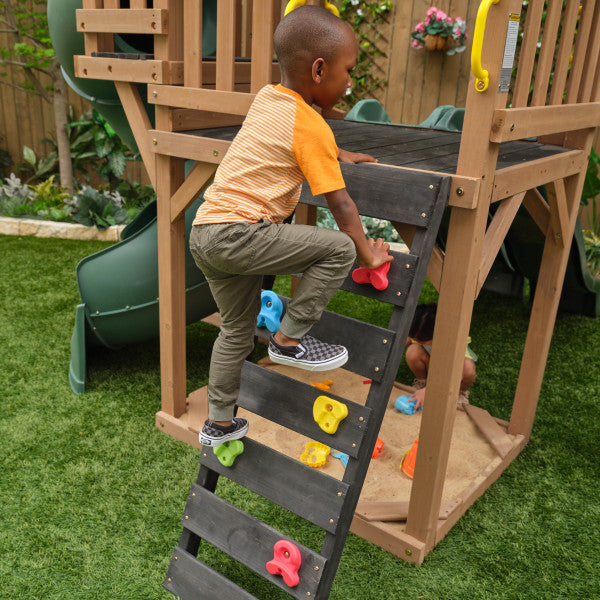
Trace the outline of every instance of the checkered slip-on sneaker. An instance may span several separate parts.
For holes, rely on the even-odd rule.
[[[214,423],[210,420],[206,421],[199,435],[199,440],[202,445],[214,447],[230,441],[236,440],[245,436],[248,431],[249,427],[247,420],[239,417],[234,417],[231,425],[226,427],[220,426]]]
[[[334,369],[340,367],[346,363],[348,359],[348,353],[345,347],[338,345],[331,345],[316,339],[308,335],[304,335],[297,346],[283,346],[277,343],[271,335],[270,340],[268,353],[271,360],[276,363],[295,367],[311,371],[324,371]]]

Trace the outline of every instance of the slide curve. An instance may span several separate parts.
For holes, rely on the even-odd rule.
[[[83,393],[85,389],[86,361],[86,346],[92,344],[114,349],[155,338],[159,333],[158,282],[158,256],[156,206],[154,201],[123,231],[120,242],[83,259],[76,268],[77,281],[82,301],[76,308],[75,325],[71,342],[71,357],[69,369],[69,382],[74,393]],[[76,31],[76,9],[82,7],[82,0],[48,0],[47,12],[51,39],[65,78],[70,87],[89,102],[109,123],[129,148],[137,152],[137,147],[113,82],[76,78],[74,72],[73,55],[84,54],[84,35]],[[186,320],[189,325],[216,311],[216,306],[204,277],[195,264],[188,248],[188,243],[191,224],[202,198],[200,196],[185,213],[186,249],[185,263],[186,283]],[[203,56],[214,56],[216,45],[216,0],[205,0],[203,7]],[[115,35],[115,52],[144,53],[152,52],[149,36],[133,35]],[[154,117],[152,105],[145,104],[151,121]],[[129,0],[121,0],[121,8],[129,7]],[[147,86],[138,86],[143,99]]]

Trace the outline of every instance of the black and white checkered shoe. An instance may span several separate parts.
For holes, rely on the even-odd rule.
[[[214,447],[221,445],[227,442],[239,439],[245,436],[248,431],[249,427],[247,420],[239,417],[234,417],[231,425],[226,427],[218,425],[210,420],[206,421],[199,435],[199,440],[202,445]]]
[[[346,363],[348,359],[348,353],[345,347],[338,345],[331,345],[316,339],[308,335],[304,335],[297,346],[283,346],[277,343],[271,335],[270,340],[268,353],[271,360],[276,363],[295,367],[311,371],[324,371],[334,369],[340,367]]]

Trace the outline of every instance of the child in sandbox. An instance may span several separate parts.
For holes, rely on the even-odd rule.
[[[303,5],[283,18],[274,33],[274,46],[281,70],[281,85],[266,85],[257,95],[240,130],[220,164],[194,221],[189,246],[198,267],[203,271],[219,309],[222,325],[212,352],[208,385],[209,417],[199,435],[201,444],[215,446],[243,437],[248,431],[247,420],[234,416],[243,362],[253,347],[263,275],[304,273],[277,331],[270,339],[268,354],[273,362],[318,371],[340,367],[349,359],[346,348],[321,341],[307,335],[346,276],[356,257],[359,264],[373,269],[393,258],[387,255],[389,244],[366,238],[356,207],[346,190],[339,162],[374,162],[372,157],[338,149],[331,129],[312,105],[329,111],[351,86],[350,74],[356,63],[358,46],[350,27],[325,9]],[[282,222],[294,212],[304,179],[308,181],[313,195],[324,194],[340,231]]]
[[[429,366],[430,357],[437,307],[435,303],[418,305],[409,331],[405,356],[407,364],[415,377],[414,386],[416,390],[411,399],[415,401],[415,410],[422,408],[425,396],[425,389]],[[457,407],[462,410],[464,405],[469,403],[469,390],[476,378],[476,365],[477,357],[467,344],[459,393],[457,400]]]

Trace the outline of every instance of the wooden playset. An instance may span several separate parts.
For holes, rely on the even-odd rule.
[[[313,332],[324,340],[348,346],[350,359],[345,368],[326,375],[334,384],[328,392],[311,385],[314,375],[274,366],[245,363],[239,406],[252,414],[250,436],[243,439],[243,453],[229,458],[227,467],[209,449],[201,449],[201,470],[184,510],[182,540],[173,555],[165,586],[182,598],[250,598],[254,597],[197,559],[202,538],[298,598],[327,598],[349,529],[408,561],[419,563],[525,446],[531,433],[594,130],[600,123],[600,2],[593,0],[530,0],[526,23],[520,23],[521,0],[482,0],[474,29],[471,78],[462,135],[408,127],[331,120],[339,147],[373,154],[380,164],[341,165],[347,186],[361,214],[392,220],[411,251],[396,255],[384,291],[348,279],[342,288],[394,305],[389,327],[381,328],[327,312]],[[76,57],[77,76],[114,80],[158,198],[159,273],[162,409],[155,417],[158,428],[195,446],[204,414],[205,389],[186,394],[184,235],[184,211],[208,184],[259,88],[278,80],[279,72],[272,50],[272,34],[286,3],[270,0],[217,0],[216,57],[202,57],[202,2],[198,0],[129,0],[83,0],[83,9],[77,11],[77,29],[85,33],[85,55]],[[473,306],[515,214],[521,204],[529,211],[546,240],[510,421],[505,422],[474,406],[457,412],[456,403]],[[422,415],[399,415],[392,406],[402,387],[394,381],[408,329],[426,272],[440,293],[425,407]],[[311,521],[325,532],[320,553],[304,547],[213,494],[220,474]],[[329,456],[329,470],[311,468],[277,448],[289,445],[296,434],[347,454],[347,466]],[[137,60],[113,53],[113,33],[145,34],[154,38],[154,54]],[[323,395],[348,408],[335,433],[328,433],[313,419],[313,402]],[[412,483],[389,457],[410,447],[419,437]],[[316,207],[326,203],[305,190],[296,214],[296,222],[315,223]],[[452,207],[445,254],[433,245],[445,204]],[[156,107],[153,127],[139,93],[139,84],[146,84],[148,101]],[[371,458],[379,434],[387,442],[377,461]],[[387,491],[369,495],[370,486],[385,478]],[[518,32],[524,35],[511,77]],[[401,442],[397,429],[385,429],[400,418]],[[185,159],[196,163],[184,178]],[[546,185],[547,201],[537,189]]]

